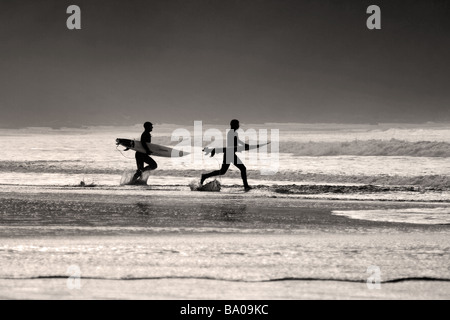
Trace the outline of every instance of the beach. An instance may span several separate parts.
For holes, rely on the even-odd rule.
[[[134,153],[115,148],[114,142],[117,137],[131,138],[140,127],[34,128],[0,130],[2,152],[0,156],[0,299],[88,299],[215,300],[377,299],[448,299],[450,295],[450,201],[448,149],[450,133],[446,125],[382,125],[376,126],[334,125],[266,124],[255,128],[279,127],[278,172],[266,174],[242,155],[248,169],[249,182],[253,189],[245,193],[238,170],[232,166],[225,176],[216,178],[221,192],[194,191],[201,174],[218,168],[221,159],[204,157],[201,165],[194,165],[188,156],[181,161],[155,157],[159,169],[149,173],[139,185],[123,183],[135,173]],[[170,136],[177,125],[155,125],[154,142],[175,147]]]
[[[266,283],[241,283],[213,280],[202,280],[180,279],[125,281],[101,280],[85,280],[86,286],[81,290],[74,290],[70,291],[66,289],[66,280],[62,279],[41,280],[2,280],[2,292],[1,299],[80,300],[106,300],[113,299],[154,300],[237,300],[241,301],[248,300],[281,300],[285,301],[298,300],[448,300],[448,293],[450,285],[446,282],[415,281],[406,283],[384,284],[380,290],[368,290],[366,284],[361,284],[327,281],[297,281]]]
[[[375,4],[358,1],[304,1],[134,0],[60,1],[0,1],[0,91],[0,300],[156,300],[149,313],[169,317],[199,316],[200,303],[235,300],[251,306],[270,305],[270,317],[285,318],[309,316],[296,300],[450,300],[450,1],[381,1]],[[270,300],[289,301],[293,309],[285,308]]]
[[[450,226],[445,224],[400,223],[354,219],[334,214],[333,211],[383,210],[421,208],[450,208],[450,203],[429,203],[406,201],[318,200],[277,196],[268,198],[265,193],[244,193],[238,188],[229,188],[220,193],[200,192],[159,190],[150,186],[130,187],[135,193],[107,190],[108,194],[101,188],[73,188],[69,190],[28,188],[28,192],[11,192],[11,186],[0,188],[1,210],[2,214],[0,251],[2,264],[0,279],[0,297],[4,299],[230,299],[266,299],[270,300],[311,299],[449,299]],[[369,289],[367,282],[372,274],[367,269],[374,266],[380,269],[380,289]],[[80,286],[74,289],[68,285],[74,266]],[[15,214],[5,215],[12,207]]]

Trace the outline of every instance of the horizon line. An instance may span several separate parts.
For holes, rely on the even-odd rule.
[[[282,126],[291,125],[305,125],[309,126],[314,125],[326,125],[331,126],[335,125],[342,126],[342,125],[349,126],[377,126],[400,125],[445,125],[450,124],[450,121],[446,120],[447,121],[436,121],[414,122],[379,122],[375,123],[365,122],[296,122],[247,122],[241,121],[241,125],[284,125]],[[142,126],[142,123],[137,123],[133,124],[118,124],[114,125],[110,124],[80,125],[66,126],[68,125],[54,126],[25,126],[9,127],[0,125],[0,130],[15,130],[38,129],[49,129],[53,130],[74,129],[102,128],[110,128],[133,127]],[[193,122],[189,124],[184,123],[152,122],[156,126],[194,126]],[[203,122],[203,125],[211,125],[228,126],[228,123],[219,124],[216,122]],[[195,120],[199,122],[203,120]]]

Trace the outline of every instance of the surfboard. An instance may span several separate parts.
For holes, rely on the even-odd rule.
[[[216,154],[224,153],[225,151],[230,152],[239,152],[253,150],[258,149],[267,145],[271,143],[269,142],[267,143],[260,144],[254,145],[244,146],[240,145],[240,146],[234,148],[230,147],[220,148],[213,148],[207,147],[203,149],[206,155],[210,154],[214,149]]]
[[[164,146],[156,144],[150,143],[146,143],[152,153],[151,156],[164,157],[183,157],[189,155],[190,153]],[[131,150],[142,153],[147,153],[139,140],[134,140],[118,138],[116,141],[116,145],[125,147],[127,150]]]

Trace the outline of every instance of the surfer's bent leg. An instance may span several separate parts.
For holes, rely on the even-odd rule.
[[[143,171],[156,170],[158,166],[156,162],[150,157],[148,155],[144,155],[143,160],[148,166],[144,168],[143,167]]]
[[[206,174],[202,174],[201,181],[201,185],[207,179],[211,177],[222,175],[224,175],[228,170],[230,166],[229,164],[223,164],[220,170],[214,171],[210,173]]]
[[[141,173],[145,171],[156,170],[158,166],[157,164],[152,158],[147,155],[142,153],[136,152],[136,154],[135,159],[136,157],[137,170],[132,180],[136,180],[143,174]],[[144,167],[145,162],[149,166],[145,167]]]

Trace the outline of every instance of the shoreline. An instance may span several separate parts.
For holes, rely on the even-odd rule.
[[[337,199],[331,194],[308,195],[296,194],[275,194],[259,190],[246,193],[239,188],[229,188],[224,192],[199,192],[161,189],[148,186],[137,187],[91,188],[66,188],[52,187],[44,188],[0,186],[0,227],[3,231],[0,238],[15,236],[32,236],[36,232],[41,235],[70,235],[76,233],[90,235],[116,234],[181,233],[214,233],[297,234],[326,232],[340,234],[356,231],[360,234],[410,232],[450,232],[450,222],[447,217],[450,210],[450,203],[418,199],[352,199],[353,194],[345,195]],[[383,221],[382,213],[391,211],[395,215],[398,210],[404,212],[405,220],[394,221],[388,217]],[[427,211],[430,215],[434,214],[439,221],[434,224],[425,218],[413,220],[418,211]],[[371,217],[359,219],[358,212],[380,212]],[[350,216],[344,212],[353,212]]]
[[[358,283],[327,281],[290,281],[271,283],[239,283],[215,280],[175,279],[124,281],[102,280],[81,280],[81,289],[67,289],[67,279],[10,280],[0,280],[0,300],[104,300],[200,300],[218,301],[223,300],[325,300],[449,300],[450,282],[413,281],[409,282],[381,284],[381,288],[377,290],[370,290],[366,283]]]

